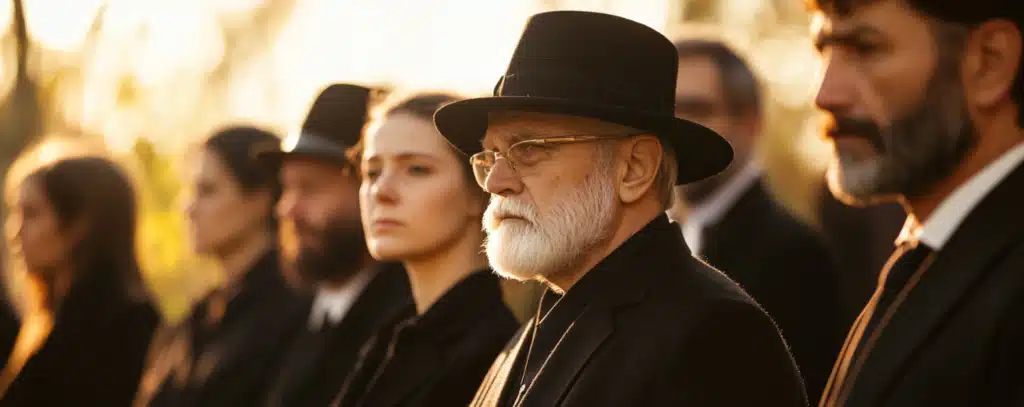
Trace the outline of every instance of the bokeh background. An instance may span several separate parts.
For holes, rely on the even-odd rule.
[[[180,208],[188,149],[220,126],[241,123],[261,125],[282,135],[298,127],[316,92],[331,82],[350,82],[396,90],[450,90],[469,96],[488,94],[502,73],[527,17],[538,12],[562,9],[601,11],[637,20],[671,37],[722,38],[739,50],[758,71],[767,91],[769,125],[762,157],[778,197],[795,212],[813,225],[818,179],[824,169],[828,146],[816,136],[820,121],[811,104],[820,68],[808,36],[810,19],[801,0],[0,0],[0,169],[5,170],[19,151],[45,137],[83,139],[121,159],[139,181],[143,213],[140,249],[149,281],[170,320],[180,318],[193,300],[220,278],[215,267],[190,253]]]

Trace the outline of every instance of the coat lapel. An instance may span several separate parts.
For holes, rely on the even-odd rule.
[[[530,331],[534,325],[532,317],[510,342],[508,347],[497,357],[486,375],[471,404],[472,407],[491,407],[498,406],[501,402],[501,398],[508,381],[510,373],[526,340],[530,335]]]
[[[538,398],[543,398],[544,402],[561,399],[592,355],[614,330],[609,310],[590,308],[582,313],[578,319],[571,324],[547,359],[542,365],[533,383],[527,387],[526,394],[517,406],[543,404]]]
[[[917,284],[896,310],[873,347],[865,350],[865,362],[854,379],[848,401],[849,405],[873,405],[897,379],[900,371],[932,333],[940,327],[946,317],[998,261],[1002,252],[1011,244],[1020,240],[1024,224],[1020,219],[1019,208],[1022,203],[1019,192],[1024,186],[1024,165],[1014,171],[972,210],[946,244],[936,255]]]
[[[661,257],[649,255],[657,252],[681,253],[688,256],[690,252],[677,226],[671,224],[664,215],[653,220],[644,230],[632,237],[584,277],[594,279],[586,294],[587,304],[565,331],[542,365],[536,376],[517,406],[546,406],[555,405],[563,399],[585,366],[599,348],[614,332],[616,315],[643,301],[651,287],[657,283],[656,271],[666,267],[658,261]],[[582,283],[578,282],[565,296],[571,295]]]

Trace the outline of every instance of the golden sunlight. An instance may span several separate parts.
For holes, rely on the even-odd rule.
[[[689,0],[433,0],[429,2],[406,0],[25,0],[28,29],[34,44],[48,51],[88,54],[81,61],[79,84],[60,91],[61,111],[68,122],[82,127],[85,132],[103,135],[115,151],[125,151],[138,136],[150,139],[166,150],[178,151],[214,128],[231,122],[253,122],[284,134],[298,126],[315,93],[331,82],[352,82],[367,85],[383,85],[402,90],[449,90],[469,96],[489,93],[503,70],[526,20],[532,14],[554,8],[598,11],[621,15],[671,35],[682,22],[678,12]],[[787,27],[775,22],[770,34],[753,39],[751,32],[768,18],[778,18],[780,6],[752,0],[713,2],[718,11],[717,33],[732,38],[755,61],[780,104],[806,106],[817,64],[802,27]],[[257,31],[244,40],[257,49],[231,61],[230,70],[213,75],[235,51],[226,34],[234,26],[250,24],[255,12],[275,4],[288,6],[274,10],[284,23],[265,37]],[[11,1],[0,1],[0,25],[9,26]],[[0,69],[9,74],[9,59]]]
[[[36,43],[49,50],[57,51],[72,52],[80,50],[87,34],[96,19],[97,13],[104,2],[103,0],[34,0],[25,2],[25,15],[28,34]]]
[[[187,165],[183,151],[221,126],[244,123],[263,127],[283,136],[295,133],[317,92],[331,83],[344,82],[385,87],[404,93],[426,90],[452,91],[469,97],[489,94],[504,71],[528,17],[549,10],[584,10],[610,13],[640,22],[674,39],[684,36],[722,38],[746,57],[760,75],[769,94],[766,166],[789,183],[776,188],[796,211],[810,219],[810,198],[830,148],[820,137],[812,102],[820,75],[819,62],[808,37],[810,19],[800,0],[111,0],[0,0],[0,32],[5,35],[0,52],[0,95],[11,108],[6,120],[26,126],[9,126],[27,142],[42,133],[84,134],[114,156],[147,163],[138,166],[146,207],[142,222],[146,265],[172,317],[187,311],[191,297],[204,290],[212,273],[196,273],[205,266],[188,251],[180,209],[169,203],[181,194],[180,166]],[[11,28],[16,4],[24,4],[28,52],[18,61],[16,36]],[[68,153],[69,145],[52,144],[35,153],[52,158]],[[28,66],[24,76],[15,75],[18,62]],[[43,120],[42,127],[25,117]],[[19,92],[11,92],[18,78]]]

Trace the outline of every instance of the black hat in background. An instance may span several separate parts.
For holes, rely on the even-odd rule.
[[[371,88],[350,84],[333,84],[322,90],[313,103],[299,132],[291,134],[283,139],[279,147],[266,148],[256,152],[257,158],[277,166],[283,160],[290,157],[304,157],[317,159],[343,166],[349,165],[346,150],[357,144],[362,135],[363,130],[368,118],[368,111],[374,92]]]

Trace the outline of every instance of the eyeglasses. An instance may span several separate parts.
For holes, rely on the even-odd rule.
[[[521,141],[513,144],[504,152],[499,152],[491,150],[485,150],[471,156],[470,161],[476,181],[482,188],[486,188],[486,181],[492,169],[499,158],[505,158],[512,169],[521,177],[525,175],[537,164],[550,158],[555,147],[564,144],[626,138],[631,135],[607,135],[605,136],[569,136],[542,138]]]

